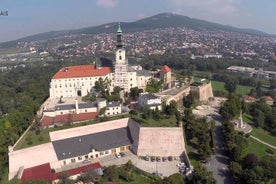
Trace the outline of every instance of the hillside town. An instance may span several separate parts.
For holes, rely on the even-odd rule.
[[[275,60],[275,48],[276,40],[272,37],[264,37],[244,34],[235,32],[231,32],[219,30],[194,30],[183,27],[173,27],[169,28],[158,29],[136,32],[124,33],[124,39],[126,50],[126,54],[130,57],[144,57],[150,55],[160,54],[163,55],[169,50],[173,50],[185,55],[193,59],[198,58],[215,58],[219,59],[221,58],[250,60],[259,60],[263,62],[267,62],[274,58]],[[25,55],[37,53],[43,58],[47,60],[51,60],[51,55],[55,55],[62,59],[75,58],[105,54],[110,54],[114,53],[115,44],[114,39],[114,35],[111,33],[102,33],[93,35],[85,34],[74,34],[47,40],[34,41],[30,42],[19,42],[17,46],[19,48],[23,48],[27,51]],[[24,57],[24,53],[20,55],[1,55],[0,62],[15,61],[23,60],[27,61],[29,57]]]

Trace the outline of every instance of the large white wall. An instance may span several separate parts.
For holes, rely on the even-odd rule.
[[[111,74],[107,74],[109,75],[101,76],[96,76],[72,78],[66,78],[52,79],[50,85],[50,98],[60,98],[61,96],[66,97],[74,97],[78,96],[78,91],[82,92],[81,93],[81,96],[83,96],[87,95],[87,92],[91,92],[92,88],[95,86],[95,82],[99,80],[100,78],[104,79],[106,78],[110,80],[111,80],[112,76]]]

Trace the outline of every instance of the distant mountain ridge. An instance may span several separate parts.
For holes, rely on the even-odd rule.
[[[205,29],[210,30],[219,30],[228,31],[260,36],[276,36],[271,34],[260,31],[253,29],[248,29],[240,28],[214,23],[199,19],[191,18],[187,16],[169,13],[162,13],[153,16],[136,21],[132,22],[120,22],[124,32],[131,32],[147,30],[159,28],[174,27],[186,27],[195,30]],[[63,36],[71,34],[88,34],[109,33],[113,33],[117,30],[118,22],[114,22],[96,26],[90,27],[72,30],[56,31],[47,32],[25,37],[20,39],[4,43],[0,43],[0,46],[3,46],[4,44],[11,45],[15,44],[18,42],[24,42],[42,40],[47,39],[51,39],[55,38],[59,36]]]

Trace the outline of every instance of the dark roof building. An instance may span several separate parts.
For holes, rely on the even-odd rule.
[[[124,128],[115,129],[107,131],[86,135],[65,139],[54,141],[52,142],[57,156],[58,160],[68,159],[69,158],[76,157],[88,154],[93,149],[97,151],[102,151],[112,149],[114,148],[132,144],[133,140],[131,136],[130,131],[128,127],[124,127]]]

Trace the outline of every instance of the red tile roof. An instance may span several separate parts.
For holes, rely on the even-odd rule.
[[[47,181],[52,181],[52,175],[53,173],[51,171],[50,165],[51,164],[47,163],[45,164],[44,164],[30,168],[24,169],[21,179],[23,184],[27,181],[29,180],[36,181],[40,180]]]
[[[41,121],[41,126],[45,126],[54,125],[56,123],[68,123],[70,118],[70,120],[70,121],[75,122],[84,121],[92,119],[95,119],[98,115],[98,113],[96,112],[89,112],[89,113],[71,114],[71,118],[70,116],[69,118],[69,114],[59,115],[58,115],[54,117],[46,116],[45,115]]]
[[[266,96],[266,101],[273,101],[273,98],[270,96]]]
[[[52,172],[51,167],[50,169],[50,164],[48,163],[33,167],[25,169],[24,170],[21,179],[23,184],[28,181],[52,181],[58,179],[60,175],[65,174],[66,174],[69,176],[73,176],[78,174],[83,173],[89,170],[98,169],[100,169],[102,166],[97,162],[98,163],[94,163],[87,165],[85,165],[80,167],[57,173]]]
[[[65,78],[82,77],[102,76],[104,76],[110,73],[110,68],[108,67],[102,67],[97,69],[94,65],[80,65],[76,66],[72,66],[64,67],[57,72],[52,78],[53,79]]]
[[[166,65],[164,65],[161,69],[160,71],[163,72],[168,73],[166,72],[171,72],[171,69]]]

